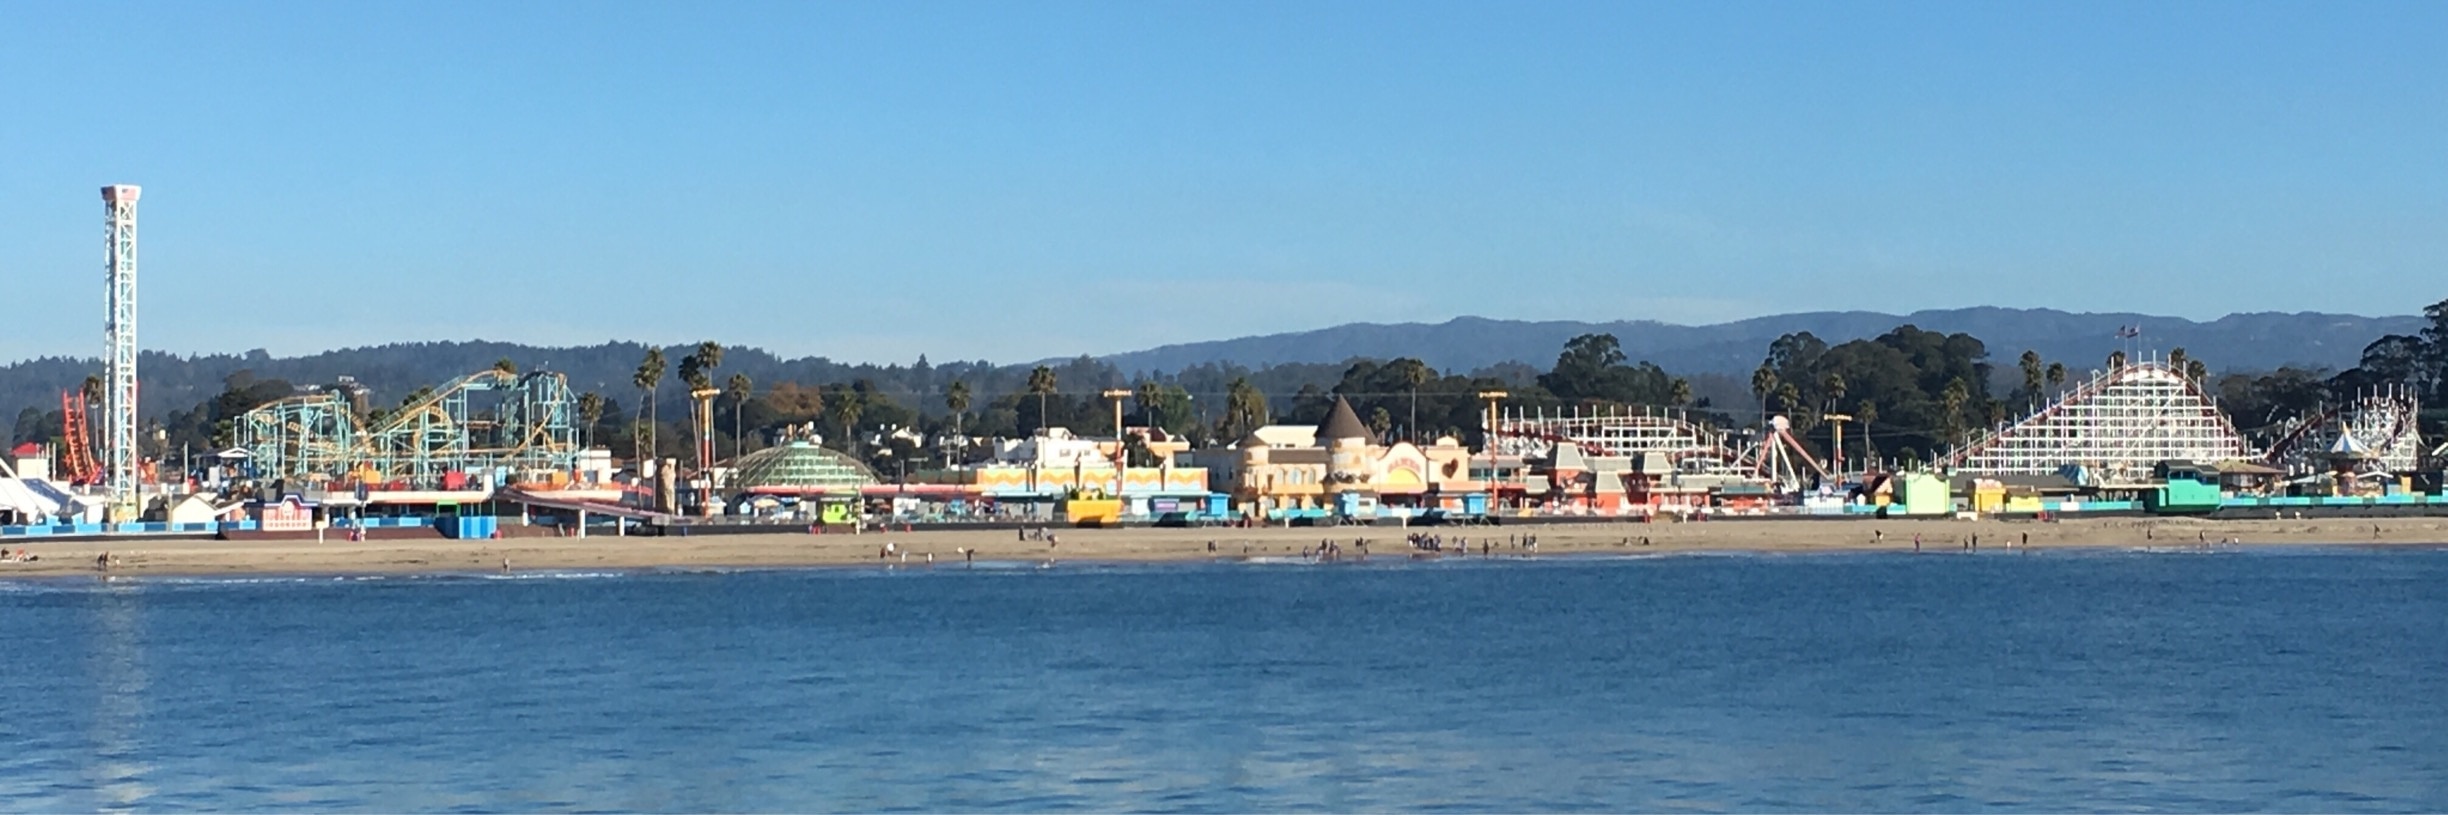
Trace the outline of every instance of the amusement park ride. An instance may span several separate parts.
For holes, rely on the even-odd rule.
[[[503,472],[568,471],[577,455],[576,399],[562,374],[551,372],[512,373],[489,370],[461,377],[370,425],[360,419],[348,396],[333,391],[287,397],[248,411],[236,423],[237,444],[249,452],[258,478],[435,488],[463,479]]]

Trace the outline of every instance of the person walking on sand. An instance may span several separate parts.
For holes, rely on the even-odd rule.
[[[1922,536],[1920,533],[1916,532],[1913,537],[1914,552],[1920,552],[1922,549]]]

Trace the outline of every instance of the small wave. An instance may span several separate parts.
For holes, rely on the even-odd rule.
[[[632,573],[613,571],[535,571],[531,572],[485,573],[471,575],[480,579],[491,580],[553,580],[608,579],[630,577]]]

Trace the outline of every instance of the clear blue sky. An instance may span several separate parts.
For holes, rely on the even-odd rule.
[[[1787,311],[2009,305],[2214,316],[2236,310],[2408,313],[2448,293],[2448,3],[1280,3],[30,3],[0,0],[0,359],[98,352],[102,319],[100,185],[143,184],[143,345],[181,353],[476,338],[548,343],[717,340],[851,360],[1024,359],[1367,321],[1439,320],[1457,315],[1706,322]]]

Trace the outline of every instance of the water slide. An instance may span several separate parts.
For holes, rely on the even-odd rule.
[[[650,521],[658,523],[666,522],[670,516],[664,513],[618,504],[558,497],[513,488],[497,492],[495,497],[535,507],[568,511],[582,511],[603,516]]]
[[[21,481],[30,491],[48,501],[58,508],[53,514],[57,515],[80,517],[86,513],[86,507],[74,497],[47,481],[37,479]]]
[[[49,482],[38,479],[0,478],[0,507],[13,511],[22,523],[37,519],[56,519],[72,522],[82,518],[88,509],[73,497]]]

